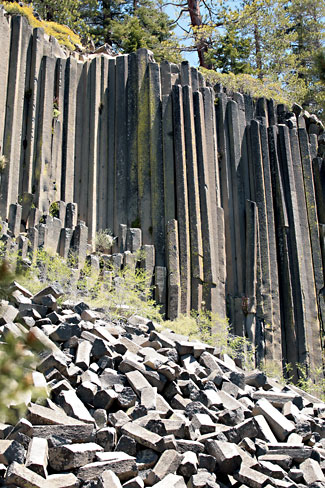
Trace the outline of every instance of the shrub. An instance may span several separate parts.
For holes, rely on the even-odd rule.
[[[152,297],[152,288],[147,273],[142,269],[132,269],[127,267],[116,272],[111,266],[106,271],[96,296],[90,303],[94,306],[103,308],[110,320],[116,319],[125,320],[135,315],[140,315],[149,319],[160,322],[162,319],[159,309]]]
[[[220,317],[217,313],[213,313],[205,310],[197,311],[193,310],[189,316],[185,315],[181,315],[175,321],[165,321],[161,324],[162,328],[167,328],[178,334],[189,336],[190,339],[198,340],[217,347],[221,353],[227,353],[230,357],[240,359],[243,365],[248,369],[254,368],[254,359],[255,351],[249,340],[244,337],[234,336],[230,331],[230,326],[227,318]]]
[[[0,422],[6,422],[15,423],[19,417],[23,415],[26,404],[31,398],[35,399],[45,394],[41,392],[33,387],[32,371],[35,370],[37,363],[36,349],[30,341],[28,336],[22,335],[18,338],[9,333],[5,335],[2,335],[0,340]],[[10,270],[10,265],[6,260],[0,259],[0,299],[6,299],[9,297],[10,285],[15,276]]]
[[[115,239],[112,235],[109,229],[104,229],[106,230],[101,230],[96,233],[95,240],[95,247],[97,252],[107,253],[111,251],[110,250],[113,244]]]
[[[75,50],[76,46],[81,44],[79,36],[66,26],[58,24],[54,22],[49,22],[36,19],[34,15],[32,6],[28,5],[22,5],[17,2],[10,2],[4,1],[3,5],[8,13],[12,15],[20,15],[25,17],[33,28],[44,28],[45,33],[56,38],[60,44],[65,46],[71,50]]]
[[[239,92],[250,95],[254,98],[264,97],[267,99],[273,99],[277,103],[282,103],[286,105],[292,104],[293,102],[284,91],[280,82],[269,79],[265,79],[262,81],[247,74],[240,74],[236,75],[232,73],[220,73],[213,70],[209,70],[201,67],[200,70],[206,79],[213,85],[218,84],[222,85],[231,92]]]
[[[8,162],[7,157],[6,159],[5,155],[0,155],[0,173],[4,171]]]

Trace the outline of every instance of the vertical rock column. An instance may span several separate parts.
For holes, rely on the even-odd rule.
[[[49,191],[51,183],[50,177],[52,169],[52,153],[51,149],[52,143],[53,98],[53,93],[55,69],[55,59],[50,57],[44,56],[41,65],[41,82],[38,83],[38,106],[39,108],[37,120],[37,125],[35,133],[35,140],[34,165],[32,191],[35,195],[35,204],[44,214],[48,211],[50,202],[49,199]]]
[[[139,219],[138,192],[138,167],[137,163],[138,159],[137,115],[138,113],[138,60],[136,52],[128,55],[128,68],[127,91],[127,147],[128,151],[127,158],[128,167],[127,184],[128,203],[127,208],[127,224],[132,227],[134,227]]]
[[[189,214],[186,165],[185,142],[183,115],[183,102],[182,89],[178,84],[173,87],[173,111],[174,133],[175,178],[177,218],[178,227],[179,247],[180,282],[181,292],[181,300],[180,309],[181,313],[185,314],[189,312],[191,307],[191,276],[190,245],[190,233]]]
[[[274,218],[274,209],[272,189],[272,183],[270,167],[269,149],[266,119],[262,117],[260,125],[260,139],[263,168],[264,191],[265,197],[268,240],[269,267],[270,285],[270,308],[268,312],[270,315],[269,327],[266,327],[266,340],[271,342],[272,345],[266,354],[266,359],[270,361],[281,361],[282,357],[281,342],[281,322],[280,313],[279,290],[276,241]]]
[[[88,91],[89,111],[89,141],[88,164],[88,202],[87,206],[88,242],[93,243],[95,242],[95,238],[97,218],[97,183],[98,161],[98,147],[99,143],[98,138],[99,116],[100,100],[100,57],[95,57],[91,62],[89,69],[88,79],[89,93]]]
[[[160,69],[158,63],[149,63],[149,106],[150,128],[150,164],[151,186],[152,241],[155,247],[156,257],[156,266],[163,266],[165,262],[165,223],[164,200],[164,179],[163,158],[162,135],[162,117],[161,90]]]
[[[181,310],[181,292],[180,269],[179,243],[178,228],[177,221],[175,219],[168,221],[167,226],[167,283],[167,317],[171,320],[176,319]]]
[[[272,183],[275,218],[275,223],[279,277],[279,288],[282,330],[282,348],[283,356],[287,362],[295,365],[298,361],[297,334],[295,326],[295,321],[291,272],[289,256],[289,224],[284,191],[284,182],[280,166],[278,140],[278,128],[274,126],[268,129]]]
[[[245,324],[245,331],[249,339],[254,346],[256,345],[256,325],[255,321],[256,309],[256,295],[257,273],[257,257],[258,235],[258,211],[256,203],[246,199],[246,264],[245,287],[245,297],[243,300],[243,307],[246,315]]]
[[[212,88],[205,87],[200,89],[203,97],[204,113],[204,121],[203,122],[205,129],[206,161],[209,186],[210,187],[209,196],[212,220],[215,224],[211,230],[212,234],[214,252],[214,256],[217,276],[217,286],[216,295],[213,301],[213,305],[212,310],[219,313],[222,318],[225,314],[225,280],[223,276],[223,269],[225,266],[225,257],[222,252],[224,236],[223,213],[221,206],[220,184],[217,139],[216,132],[215,107],[215,96]]]
[[[303,129],[299,129],[298,131],[303,177],[305,191],[309,229],[312,253],[315,282],[317,295],[324,286],[322,262],[320,247],[320,240],[318,222],[317,209],[314,184],[311,157],[307,132]]]
[[[114,219],[114,196],[115,174],[115,128],[116,94],[116,59],[110,59],[108,69],[108,118],[107,122],[108,126],[108,143],[107,166],[108,166],[107,173],[107,178],[106,185],[107,183],[106,200],[106,227],[113,233]]]
[[[7,92],[5,88],[7,86],[8,78],[9,63],[10,43],[10,38],[11,16],[5,16],[5,12],[3,6],[0,9],[0,27],[1,49],[0,79],[0,86],[3,87],[0,91],[0,155],[4,154],[3,153],[3,142],[4,128],[6,108],[6,98]]]
[[[128,56],[119,56],[116,60],[116,80],[115,85],[116,95],[115,104],[116,102],[115,117],[115,173],[114,196],[114,223],[113,232],[116,237],[118,234],[119,223],[127,223],[127,202],[128,198],[127,179],[128,172],[127,161],[127,101],[126,90],[128,71]]]
[[[291,151],[290,146],[289,131],[287,127],[280,125],[279,128],[281,155],[281,169],[283,173],[290,234],[290,243],[289,254],[291,262],[293,297],[298,344],[298,362],[309,364],[312,369],[321,365],[320,330],[319,326],[317,306],[315,292],[315,286],[310,286],[310,277],[306,272],[306,263],[304,256],[310,246],[307,233],[301,229],[299,214],[298,210],[301,196],[297,194],[295,185]]]
[[[186,163],[187,177],[187,183],[190,229],[190,246],[191,268],[191,308],[197,310],[201,309],[203,285],[203,254],[201,224],[200,199],[198,181],[197,159],[196,152],[196,144],[193,107],[193,98],[192,89],[188,86],[183,86],[183,93],[184,126],[185,134]]]
[[[238,335],[243,335],[244,331],[244,316],[242,308],[242,297],[244,292],[245,254],[245,204],[244,181],[244,170],[241,163],[241,142],[239,123],[238,105],[234,100],[228,101],[226,112],[229,135],[229,146],[228,150],[230,175],[232,188],[233,226],[235,245],[235,253],[234,257],[236,265],[236,279],[232,304],[232,312],[234,332]]]
[[[150,130],[149,99],[149,75],[148,64],[150,60],[150,52],[145,49],[140,49],[137,51],[138,65],[138,140],[138,185],[139,207],[139,221],[138,225],[141,227],[143,235],[143,244],[151,244],[152,238],[151,191],[150,160],[150,144],[148,137]]]
[[[224,254],[226,262],[227,277],[225,291],[226,293],[227,313],[232,323],[234,319],[233,298],[236,294],[237,272],[236,260],[235,235],[233,196],[233,188],[231,172],[231,167],[229,149],[229,133],[226,114],[228,100],[225,93],[218,93],[216,109],[216,119],[218,147],[220,171],[220,185],[221,205],[223,209],[224,216],[225,236],[225,243]],[[219,267],[221,275],[222,258],[220,253]],[[220,226],[218,217],[218,228]]]
[[[10,203],[16,203],[18,197],[20,168],[21,140],[26,77],[26,64],[27,52],[31,37],[32,30],[25,18],[20,16],[13,16],[11,20],[11,29],[10,52],[7,83],[5,80],[3,86],[7,93],[6,98],[6,107],[2,148],[1,152],[6,158],[6,162],[1,172],[0,197],[0,216],[7,217]],[[6,77],[6,64],[5,62],[3,75]],[[5,49],[8,47],[5,40],[4,43]]]
[[[251,163],[254,174],[254,196],[258,209],[258,231],[261,266],[261,290],[260,317],[263,321],[265,346],[265,359],[274,360],[281,360],[280,339],[276,341],[275,337],[279,323],[274,324],[271,291],[271,273],[270,250],[269,232],[273,232],[272,227],[269,231],[270,224],[268,217],[272,218],[273,207],[272,203],[271,186],[268,169],[268,158],[265,162],[268,152],[268,147],[265,143],[264,151],[263,151],[260,131],[261,127],[259,121],[253,120],[250,128],[251,142],[252,150],[251,148],[252,159]],[[265,193],[267,188],[268,194]],[[263,142],[266,143],[264,137]]]
[[[98,160],[97,183],[97,197],[96,201],[97,209],[97,230],[107,228],[107,197],[108,190],[107,186],[108,182],[108,163],[107,165],[109,147],[108,142],[108,126],[107,122],[108,118],[108,71],[109,61],[107,57],[101,55],[100,62],[100,100],[98,110],[99,123],[98,130]]]
[[[162,62],[160,68],[161,74],[162,96],[162,131],[163,153],[164,186],[164,191],[165,221],[167,222],[175,218],[176,214],[175,203],[175,177],[174,154],[173,127],[172,97],[171,93],[172,89],[171,74],[171,65],[167,62]]]
[[[61,199],[62,160],[63,121],[64,117],[64,103],[65,81],[65,76],[66,60],[64,59],[58,58],[56,62],[55,78],[54,82],[53,105],[52,134],[52,146],[51,144],[52,159],[50,179],[49,198],[50,202]]]
[[[61,198],[66,202],[74,202],[74,184],[73,184],[75,173],[75,140],[76,118],[76,106],[77,84],[77,61],[72,57],[67,59],[65,71],[65,85],[63,111],[64,111],[63,126],[62,151],[62,168],[61,191]]]
[[[29,66],[28,80],[26,77],[24,112],[23,145],[23,149],[21,155],[21,164],[22,170],[20,176],[19,193],[32,192],[33,170],[33,165],[35,145],[35,127],[37,122],[38,106],[38,85],[41,75],[40,70],[42,59],[44,52],[44,30],[36,27],[33,31],[30,49],[28,50],[29,56],[28,64]]]
[[[87,163],[88,159],[89,135],[89,103],[87,91],[88,80],[89,62],[77,64],[77,79],[76,110],[75,143],[75,167],[74,190],[74,200],[78,205],[78,213],[79,217],[86,221],[87,219],[87,207],[88,175],[88,168]]]
[[[217,292],[218,274],[218,269],[217,254],[215,250],[216,238],[218,233],[217,210],[215,198],[214,199],[214,207],[212,210],[212,194],[216,196],[215,178],[211,178],[211,168],[208,163],[205,127],[203,98],[201,92],[193,92],[193,103],[195,123],[197,162],[199,189],[200,200],[201,224],[203,251],[203,271],[204,275],[203,294],[203,300],[207,309],[214,312],[218,309],[217,304],[218,296]]]

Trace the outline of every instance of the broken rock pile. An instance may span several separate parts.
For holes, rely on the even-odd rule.
[[[9,331],[16,335],[26,333],[38,340],[44,347],[39,364],[32,377],[36,386],[50,390],[50,397],[37,403],[29,402],[26,414],[15,426],[0,423],[0,484],[5,487],[44,488],[142,488],[147,485],[159,488],[200,488],[325,487],[325,403],[291,385],[283,386],[258,371],[244,372],[226,355],[219,354],[215,348],[159,328],[152,322],[136,316],[125,322],[109,322],[102,311],[92,310],[84,303],[57,305],[61,293],[58,286],[50,286],[34,296],[17,284],[12,289],[10,303],[3,302],[0,311],[0,322],[3,339]]]

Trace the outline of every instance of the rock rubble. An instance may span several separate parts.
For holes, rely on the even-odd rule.
[[[159,328],[148,320],[134,316],[127,322],[109,322],[101,310],[92,310],[84,303],[58,305],[57,300],[61,294],[59,286],[50,286],[34,296],[16,283],[12,290],[13,302],[2,302],[0,316],[2,341],[9,331],[16,335],[26,333],[42,344],[43,350],[37,370],[33,375],[34,384],[50,392],[50,397],[35,403],[29,401],[25,417],[14,426],[0,423],[0,485],[5,487],[40,488],[143,488],[148,485],[160,488],[262,488],[325,487],[325,403],[291,385],[282,386],[259,371],[242,371],[227,354],[220,355],[215,348]]]

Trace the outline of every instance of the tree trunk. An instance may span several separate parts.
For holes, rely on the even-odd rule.
[[[259,29],[257,23],[254,26],[254,34],[255,46],[256,64],[258,72],[258,78],[262,80],[263,78],[263,71],[262,58],[261,45],[261,41]]]
[[[197,33],[197,29],[202,26],[202,18],[200,12],[200,5],[199,0],[187,0],[188,8],[190,14],[191,24],[194,29],[194,35],[196,43],[196,46],[198,54],[200,66],[206,68],[211,68],[205,60],[205,55],[208,50],[207,40],[199,34]]]

